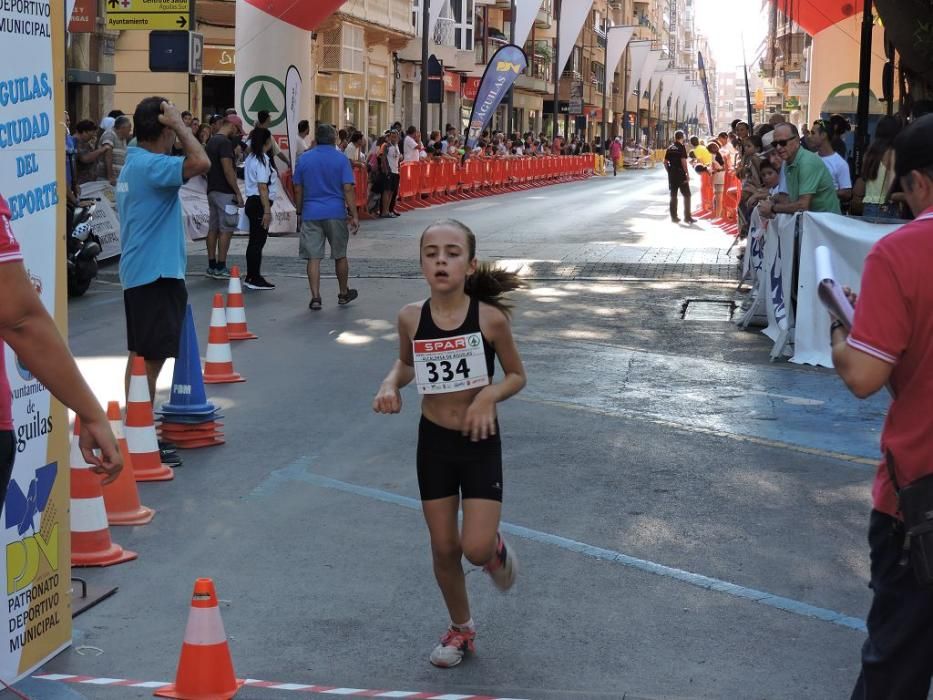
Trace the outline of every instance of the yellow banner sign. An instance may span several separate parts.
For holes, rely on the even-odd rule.
[[[189,20],[190,0],[106,0],[107,16],[107,28],[111,30],[189,30]]]

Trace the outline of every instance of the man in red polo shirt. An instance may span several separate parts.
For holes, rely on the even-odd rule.
[[[894,395],[881,436],[881,454],[889,456],[899,489],[933,472],[933,284],[930,277],[933,266],[933,114],[914,121],[896,140],[896,172],[915,219],[877,242],[866,259],[853,327],[848,337],[838,321],[832,324],[833,360],[838,373],[855,395],[863,399],[890,383]],[[852,695],[853,699],[896,698],[900,700],[927,699],[933,673],[933,588],[921,586],[905,557],[905,531],[887,464],[880,464],[875,477],[869,533],[873,603],[867,619],[868,637],[862,652],[862,670]]]
[[[9,344],[23,363],[63,404],[75,411],[81,422],[80,446],[82,453],[95,472],[105,476],[103,483],[111,483],[122,469],[122,458],[107,418],[79,371],[69,350],[35,290],[24,267],[21,252],[10,225],[11,213],[6,201],[0,195],[0,498],[4,498],[12,470],[16,447],[12,417],[12,398],[4,364],[4,343]],[[98,457],[93,449],[101,450]]]

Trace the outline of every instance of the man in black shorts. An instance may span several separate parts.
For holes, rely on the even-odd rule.
[[[210,170],[210,161],[201,145],[190,129],[186,127],[177,108],[162,97],[149,97],[139,103],[133,116],[138,146],[129,148],[116,187],[116,196],[121,230],[122,252],[120,263],[120,276],[124,292],[129,358],[126,373],[127,392],[133,359],[137,354],[145,359],[150,396],[154,401],[156,380],[166,359],[177,356],[187,301],[185,282],[186,266],[186,242],[178,190],[185,181]],[[179,157],[169,155],[177,136],[186,155]]]

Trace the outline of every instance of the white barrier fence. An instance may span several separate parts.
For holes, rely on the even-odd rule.
[[[779,215],[771,221],[761,219],[756,209],[752,216],[745,259],[745,276],[752,284],[752,303],[738,323],[745,327],[764,314],[767,318],[767,326],[762,332],[774,342],[771,354],[772,360],[789,355],[793,363],[833,367],[829,337],[829,316],[818,298],[814,258],[816,247],[823,245],[830,249],[837,280],[841,284],[859,291],[864,260],[875,242],[898,228],[899,224],[869,223],[857,218],[825,213],[803,213],[792,215]]]
[[[113,187],[106,180],[83,184],[80,190],[81,197],[99,199],[93,221],[93,230],[101,239],[103,250],[98,259],[104,260],[118,256],[121,252],[118,217]],[[185,231],[190,241],[207,238],[209,219],[209,210],[206,189],[206,178],[196,176],[183,185],[179,193],[182,206]],[[297,230],[297,211],[286,196],[282,196],[272,203],[272,219],[269,230],[270,234],[281,234],[292,233]],[[238,184],[242,193],[244,190],[244,184],[241,179]],[[236,233],[249,234],[245,228]]]

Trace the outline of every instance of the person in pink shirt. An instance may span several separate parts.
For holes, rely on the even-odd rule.
[[[615,177],[622,162],[622,151],[623,149],[621,141],[621,137],[617,136],[612,142],[609,150],[610,158],[612,162],[613,170],[613,174]]]
[[[16,442],[12,412],[12,397],[4,363],[4,344],[9,344],[24,365],[58,399],[77,414],[81,422],[79,442],[82,454],[95,472],[104,476],[103,483],[110,483],[116,478],[123,466],[121,455],[107,418],[79,371],[65,342],[41,301],[25,269],[21,252],[11,226],[11,212],[5,200],[0,195],[0,490],[0,495],[5,495],[12,471],[16,452]]]

